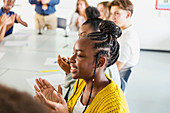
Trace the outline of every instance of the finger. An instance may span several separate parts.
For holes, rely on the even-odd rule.
[[[40,91],[36,85],[34,85],[34,89],[39,92],[40,92]]]
[[[35,92],[37,100],[40,102],[44,103],[44,102],[40,94],[38,93],[40,92]]]
[[[39,78],[39,81],[40,83],[44,90],[45,89],[47,88],[47,87],[45,83],[44,83],[42,78]]]
[[[62,96],[62,90],[61,85],[58,85],[58,94],[59,92]]]
[[[43,79],[43,81],[47,88],[54,88],[52,89],[57,90],[45,79]]]
[[[40,82],[39,83],[39,79],[35,79],[36,83],[38,86],[41,92],[42,90],[43,92],[43,88]]]
[[[65,61],[67,59],[64,57],[62,57],[62,60]]]
[[[59,53],[58,58],[58,62],[60,65],[61,61],[61,57]]]

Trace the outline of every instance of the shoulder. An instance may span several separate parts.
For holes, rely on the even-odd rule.
[[[72,15],[72,17],[78,17],[80,15],[78,13],[74,12]]]
[[[123,31],[123,35],[122,36],[127,38],[124,39],[129,40],[135,40],[139,38],[138,34],[134,28],[134,26],[130,26],[130,27],[126,29]]]
[[[111,83],[107,86],[100,92],[98,93],[89,107],[88,110],[89,111],[101,113],[111,112],[120,113],[129,113],[129,111],[127,103],[124,95],[120,88],[117,86],[115,82],[111,80]]]
[[[0,8],[0,17],[3,13],[4,14],[3,10],[4,9]]]

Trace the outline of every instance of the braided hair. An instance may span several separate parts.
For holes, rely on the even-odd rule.
[[[110,21],[105,20],[101,22],[99,26],[100,32],[94,32],[87,35],[87,37],[96,42],[94,44],[94,49],[98,49],[99,50],[97,54],[95,55],[102,55],[100,54],[107,55],[107,61],[108,59],[107,66],[108,67],[114,64],[117,60],[119,56],[119,45],[117,41],[117,38],[121,36],[122,32],[120,28],[121,27],[118,27],[115,23]],[[105,48],[111,49],[109,51],[105,50]]]
[[[122,32],[120,28],[121,27],[118,27],[115,23],[110,21],[105,20],[101,22],[99,26],[100,32],[96,32],[90,33],[87,35],[85,36],[88,38],[92,40],[93,41],[95,41],[94,46],[93,48],[98,50],[97,54],[95,55],[96,59],[96,61],[93,75],[91,91],[89,97],[88,101],[84,110],[83,113],[85,112],[90,101],[90,99],[91,97],[94,84],[94,80],[97,66],[99,58],[103,55],[106,55],[107,57],[107,66],[105,67],[108,67],[116,62],[119,56],[119,45],[117,41],[117,38],[121,36]]]

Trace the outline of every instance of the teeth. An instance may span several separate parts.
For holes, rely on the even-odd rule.
[[[71,69],[77,69],[72,67],[71,67]]]

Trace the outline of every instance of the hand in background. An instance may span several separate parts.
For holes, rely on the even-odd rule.
[[[46,80],[41,78],[35,80],[37,85],[38,86],[34,85],[34,87],[36,91],[36,92],[40,92],[49,100],[53,101],[54,102],[58,102],[59,101],[53,94],[54,91],[56,91],[54,87]],[[62,94],[62,89],[60,85],[58,85],[58,93]],[[39,101],[37,97],[35,96],[34,98]]]
[[[7,26],[6,31],[10,29],[13,25],[14,24],[16,15],[11,15],[8,19],[6,24]]]
[[[56,102],[54,102],[49,100],[46,98],[45,97],[41,92],[36,92],[36,95],[39,100],[46,105],[51,112],[52,113],[69,113],[66,101],[65,100],[61,95],[62,94],[55,92],[57,91],[53,91],[53,94],[55,97],[56,98],[60,101]]]
[[[79,16],[77,20],[79,28],[83,23],[83,19],[84,20],[82,16]]]
[[[7,23],[8,19],[8,14],[7,16],[4,12],[4,14],[0,16],[0,26],[5,25]]]
[[[62,69],[63,70],[66,72],[66,75],[70,73],[70,69],[71,69],[69,62],[69,57],[67,61],[67,59],[63,57],[61,58],[60,54],[59,56],[58,54],[58,63],[59,65]]]
[[[47,4],[51,1],[49,0],[41,0],[41,3],[43,4]]]

